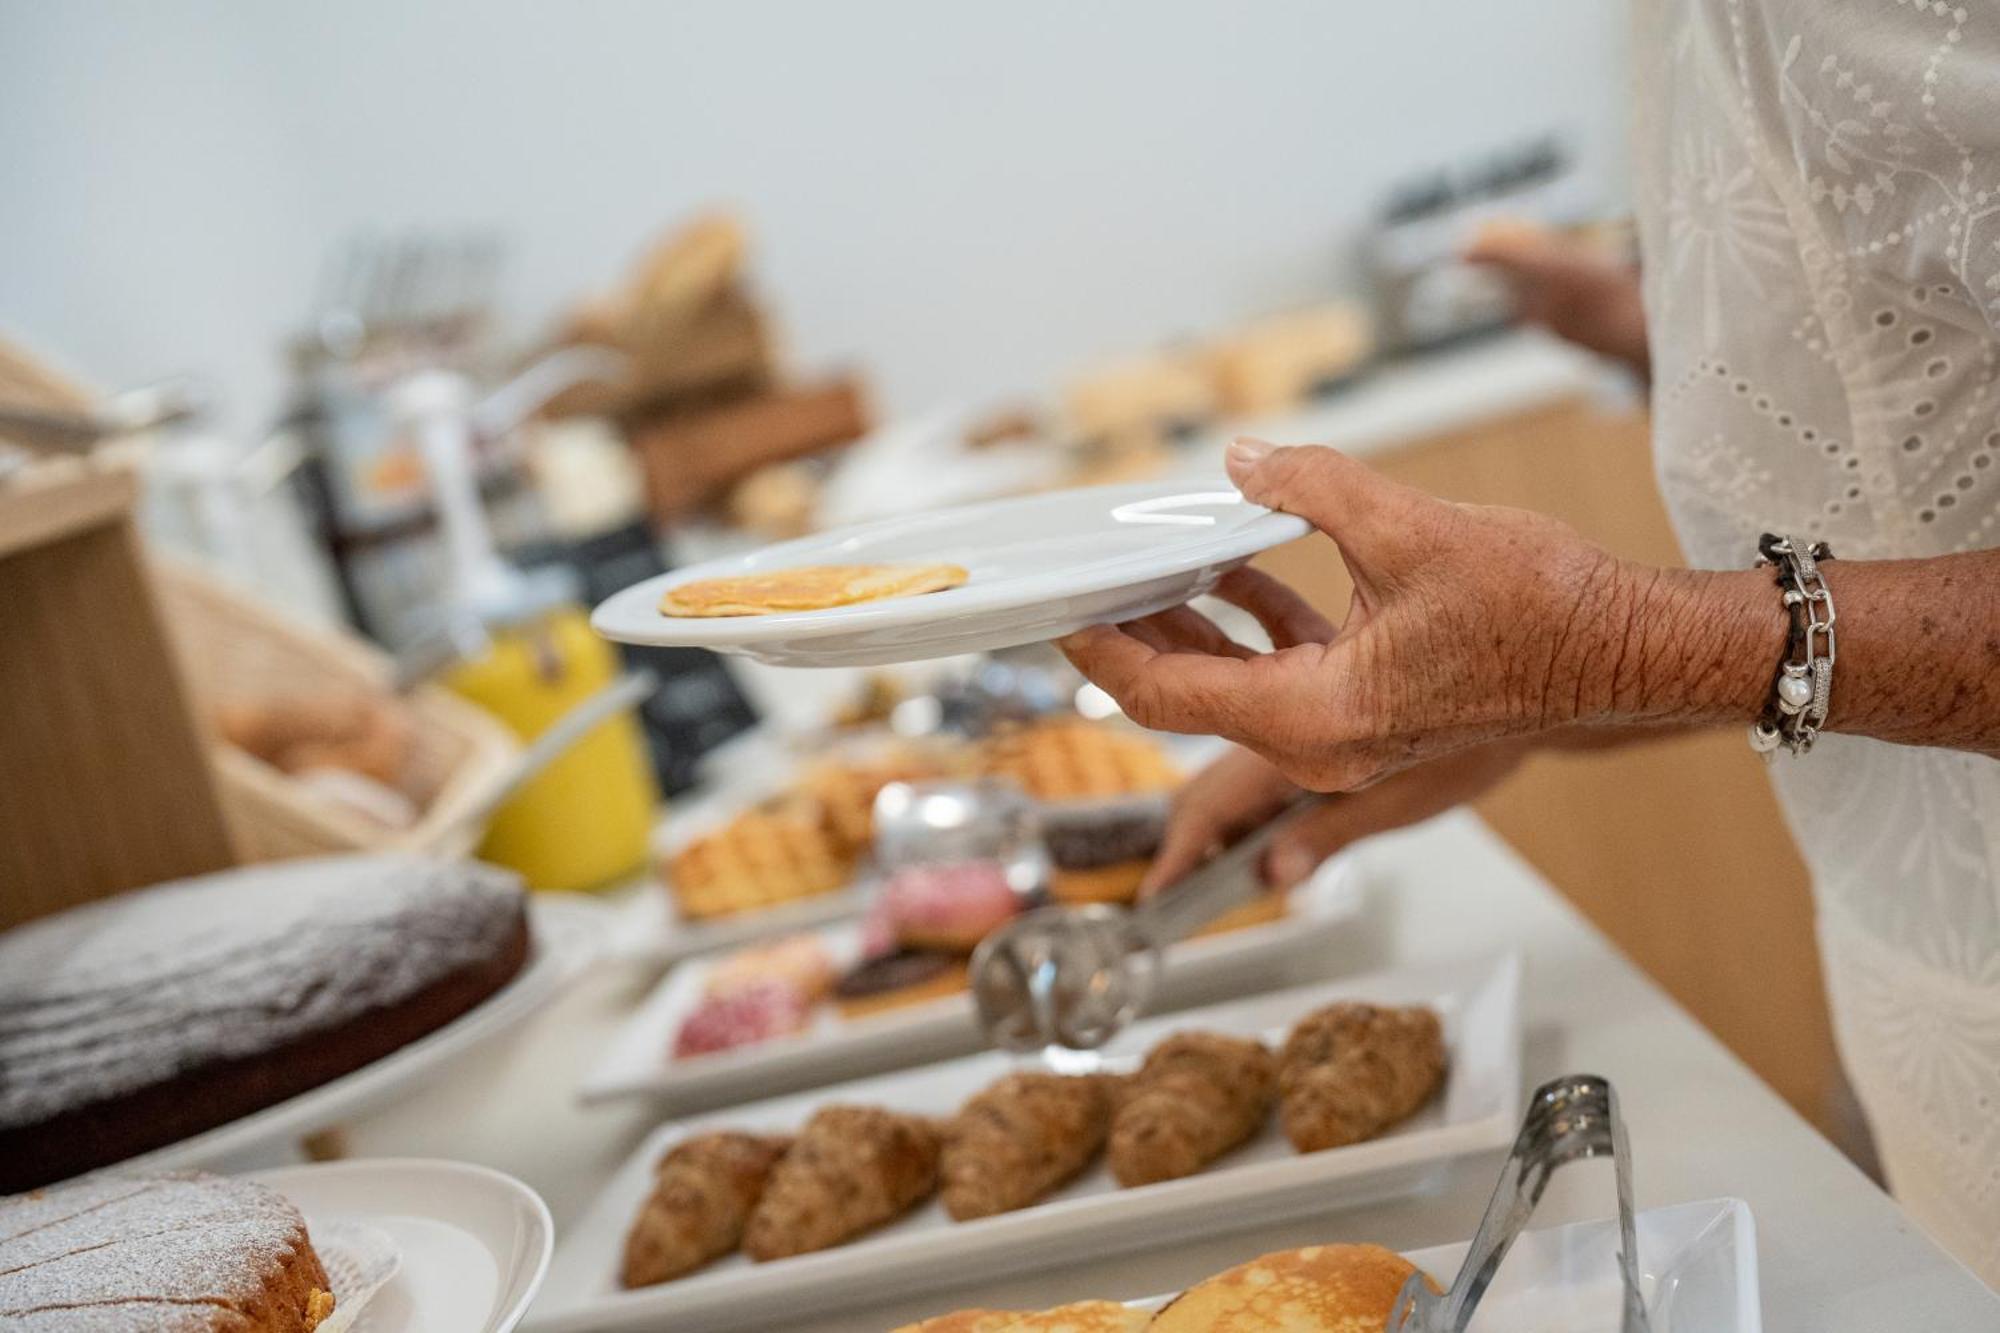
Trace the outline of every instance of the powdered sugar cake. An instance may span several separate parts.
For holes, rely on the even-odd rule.
[[[76,1333],[147,1329],[166,1333],[229,1330],[233,1333],[309,1333],[333,1311],[333,1293],[297,1208],[263,1185],[196,1173],[177,1173],[149,1178],[102,1175],[66,1187],[0,1199],[0,1326],[30,1333]]]
[[[392,1052],[474,1007],[519,972],[530,948],[522,889],[512,876],[489,867],[397,857],[343,857],[251,867],[137,891],[0,933],[0,1193],[45,1184],[161,1147],[309,1090]]]

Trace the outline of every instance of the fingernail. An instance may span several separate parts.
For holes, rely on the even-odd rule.
[[[1249,437],[1237,437],[1231,441],[1226,450],[1226,460],[1230,465],[1245,469],[1253,468],[1272,452],[1274,446],[1269,442]]]
[[[1317,867],[1313,857],[1305,849],[1295,846],[1282,846],[1273,850],[1270,863],[1271,878],[1276,887],[1290,887],[1305,879]]]

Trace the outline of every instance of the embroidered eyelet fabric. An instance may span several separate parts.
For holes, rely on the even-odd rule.
[[[2000,4],[1901,0],[1640,0],[1633,52],[1639,76],[1635,165],[1654,376],[1655,436],[1660,480],[1691,562],[1741,568],[1765,529],[1827,540],[1843,559],[1917,557],[2000,545]],[[2000,1287],[2000,763],[1981,757],[1828,734],[1806,758],[1779,757],[1771,773],[1815,879],[1821,948],[1842,1056],[1869,1116],[1892,1188],[1921,1225],[1990,1283]]]

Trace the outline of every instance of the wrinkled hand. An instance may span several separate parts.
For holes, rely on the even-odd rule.
[[[1543,326],[1568,341],[1625,363],[1644,378],[1650,371],[1644,310],[1637,272],[1582,243],[1532,225],[1494,223],[1480,233],[1465,252],[1465,260],[1500,271],[1513,290],[1519,319]]]
[[[1478,796],[1513,771],[1529,748],[1515,741],[1475,747],[1407,770],[1363,790],[1330,798],[1292,815],[1265,851],[1259,872],[1267,886],[1285,890],[1303,881],[1329,856],[1366,836],[1410,825]],[[1250,751],[1236,749],[1214,761],[1191,779],[1176,796],[1161,847],[1140,889],[1147,897],[1192,870],[1216,852],[1272,818],[1300,790],[1273,765]]]
[[[1642,576],[1554,519],[1524,511],[1450,503],[1389,480],[1334,450],[1238,440],[1228,449],[1229,474],[1248,499],[1307,518],[1336,542],[1356,589],[1345,623],[1336,628],[1284,584],[1246,567],[1224,577],[1214,593],[1256,616],[1274,643],[1270,653],[1245,648],[1186,606],[1120,626],[1093,626],[1062,641],[1068,658],[1143,727],[1226,737],[1267,760],[1287,780],[1313,791],[1348,791],[1430,758],[1489,741],[1603,719],[1612,708],[1627,620],[1638,615]]]

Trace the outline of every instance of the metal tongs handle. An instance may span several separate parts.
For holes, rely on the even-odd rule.
[[[1259,899],[1268,892],[1254,868],[1275,836],[1290,824],[1293,814],[1324,799],[1313,793],[1303,793],[1291,798],[1276,815],[1133,910],[1133,923],[1143,938],[1155,947],[1180,940],[1227,911]]]
[[[1613,1158],[1619,1209],[1620,1244],[1618,1259],[1623,1288],[1622,1333],[1651,1333],[1638,1282],[1629,1147],[1614,1088],[1601,1076],[1578,1074],[1544,1083],[1532,1096],[1522,1126],[1479,1227],[1450,1290],[1441,1297],[1433,1293],[1423,1273],[1413,1274],[1399,1293],[1386,1333],[1464,1333],[1478,1304],[1515,1240],[1525,1227],[1553,1172],[1574,1161],[1608,1155]]]

